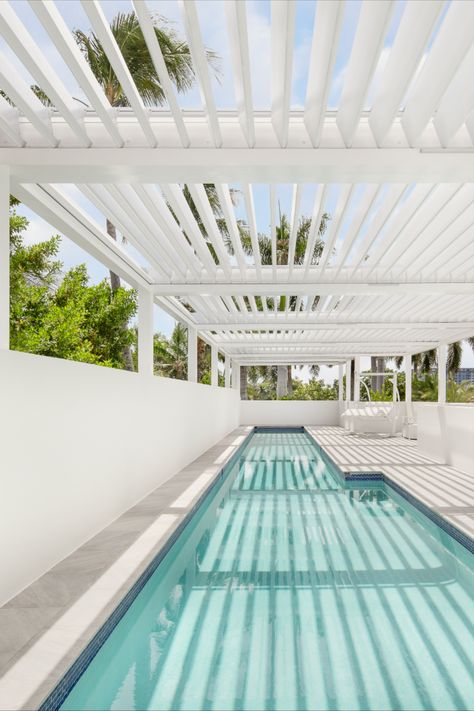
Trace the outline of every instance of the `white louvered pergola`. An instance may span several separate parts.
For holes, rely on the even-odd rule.
[[[99,37],[128,98],[131,108],[112,109],[76,44],[60,10],[52,0],[33,0],[30,4],[56,52],[87,99],[88,107],[76,101],[60,70],[21,19],[13,2],[0,2],[0,87],[12,103],[0,96],[0,285],[1,347],[8,347],[8,197],[9,192],[139,290],[139,368],[148,374],[152,368],[152,307],[153,301],[190,328],[190,379],[195,379],[197,334],[213,347],[213,379],[217,372],[217,349],[235,364],[343,363],[365,355],[412,354],[439,346],[442,360],[448,343],[474,334],[474,3],[461,0],[412,0],[401,6],[395,1],[362,1],[337,108],[327,105],[344,20],[345,2],[317,0],[304,108],[291,107],[296,1],[279,0],[271,3],[271,106],[255,111],[252,96],[252,67],[245,1],[225,0],[226,34],[231,53],[236,110],[225,110],[216,105],[195,0],[181,2],[182,18],[202,99],[202,109],[181,109],[152,28],[150,9],[144,0],[131,0],[166,96],[167,106],[146,109],[112,34],[102,5],[95,0],[81,2],[91,27]],[[286,264],[277,263],[277,192],[279,184],[292,184],[289,255]],[[255,185],[266,184],[272,246],[271,263],[261,263],[255,203]],[[314,190],[310,235],[303,263],[294,263],[297,229],[304,190]],[[233,193],[239,190],[253,254],[243,253]],[[228,248],[203,184],[214,182],[232,250]],[[104,232],[106,217],[144,258],[141,264]],[[312,258],[323,213],[331,213],[321,256]],[[32,91],[26,73],[50,97],[55,109],[45,108]],[[101,223],[93,219],[74,196],[86,199],[105,217]],[[182,192],[186,184],[200,216],[206,239]]]

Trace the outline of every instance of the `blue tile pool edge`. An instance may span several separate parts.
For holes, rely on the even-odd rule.
[[[128,592],[118,603],[114,610],[100,627],[59,681],[49,693],[39,706],[37,711],[57,711],[114,629],[120,621],[183,531],[190,522],[196,512],[207,497],[220,482],[227,473],[228,468],[232,467],[247,445],[252,435],[261,429],[253,426],[249,431],[243,441],[231,456],[224,462],[214,478],[203,490],[196,501],[171,534],[153,559],[139,576]],[[302,428],[293,428],[302,431]]]
[[[378,472],[371,471],[345,472],[338,466],[313,435],[306,427],[304,430],[314,443],[327,463],[334,469],[343,485],[347,482],[379,482],[384,484],[397,493],[410,504],[430,520],[471,553],[474,554],[474,539],[446,519],[439,513],[434,510],[420,500],[382,471]]]
[[[53,689],[39,706],[38,711],[57,711],[114,629],[123,617],[170,549],[206,498],[222,479],[247,445],[253,433],[301,432],[307,435],[325,460],[336,474],[342,485],[348,482],[379,482],[390,487],[470,552],[474,554],[474,540],[466,535],[395,482],[382,472],[362,472],[344,473],[328,454],[308,429],[304,426],[272,427],[253,426],[241,444],[223,465],[209,485],[205,488],[192,507],[163,545],[155,557],[141,574],[107,619],[102,625]]]

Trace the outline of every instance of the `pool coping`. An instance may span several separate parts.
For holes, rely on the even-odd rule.
[[[424,502],[417,496],[415,496],[382,470],[378,471],[345,471],[336,463],[311,431],[305,426],[304,431],[312,440],[323,455],[335,469],[339,475],[344,485],[347,482],[360,482],[371,481],[383,483],[392,489],[410,504],[443,530],[471,553],[474,554],[474,538],[456,526],[440,513]]]

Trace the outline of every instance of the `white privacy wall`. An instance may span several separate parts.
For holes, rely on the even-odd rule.
[[[418,428],[418,445],[421,452],[440,461],[470,473],[474,472],[474,406],[451,404],[442,405],[423,403],[417,403],[416,409]]]
[[[143,497],[239,425],[238,391],[156,377],[147,377],[102,367],[0,350],[0,436],[1,477],[0,514],[0,605],[6,601]]]
[[[285,400],[277,401],[273,400],[267,401],[246,401],[242,400],[240,404],[240,424],[245,425],[277,426],[294,425],[339,425],[339,411],[340,405],[338,401],[295,401]]]

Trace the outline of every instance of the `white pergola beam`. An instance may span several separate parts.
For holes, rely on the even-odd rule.
[[[272,123],[281,147],[286,147],[288,142],[288,136],[289,116],[291,100],[293,55],[293,47],[295,28],[296,4],[293,0],[279,0],[271,4],[271,61],[272,73],[271,77],[272,99]]]
[[[154,375],[154,321],[153,317],[154,307],[154,301],[152,291],[143,288],[138,290],[138,371],[141,375],[150,376]]]
[[[187,334],[188,338],[188,357],[187,361],[188,373],[187,372],[189,382],[197,382],[198,370],[198,362],[197,339],[197,330],[188,324]]]
[[[204,183],[271,183],[329,183],[336,182],[399,183],[474,182],[473,150],[466,149],[449,151],[402,148],[362,148],[357,150],[340,148],[321,148],[316,152],[292,148],[283,150],[276,148],[266,149],[192,148],[157,148],[152,151],[146,148],[91,148],[86,151],[73,147],[63,150],[25,147],[21,148],[0,148],[0,163],[9,165],[13,176],[24,182],[89,183],[93,182],[150,183],[181,183],[185,174],[187,182]],[[39,108],[48,113],[39,102]]]
[[[300,295],[306,295],[310,291],[320,296],[342,294],[365,295],[382,295],[386,294],[394,296],[407,294],[422,295],[473,295],[474,281],[460,281],[456,282],[444,281],[416,282],[339,282],[304,283],[295,281],[282,284],[273,282],[225,283],[209,283],[155,284],[154,288],[156,295],[168,295],[183,296],[195,294],[206,295],[223,295],[246,296],[250,295],[279,296],[283,294]]]
[[[249,147],[253,148],[255,144],[255,131],[252,98],[250,58],[249,52],[246,11],[246,4],[240,0],[227,0],[224,4],[226,13],[227,25],[234,78],[236,99],[240,124]]]
[[[457,331],[461,329],[470,330],[474,333],[474,321],[394,321],[390,320],[382,321],[371,321],[339,319],[331,321],[314,319],[298,320],[277,319],[273,313],[265,321],[261,318],[248,321],[242,321],[214,322],[210,323],[200,322],[196,324],[200,331],[273,331],[283,330],[326,331],[351,329],[358,330],[386,330],[393,331],[404,330],[413,331],[428,330]]]

